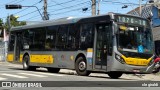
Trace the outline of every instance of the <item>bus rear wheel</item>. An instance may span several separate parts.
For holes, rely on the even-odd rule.
[[[111,77],[109,78],[117,79],[122,76],[123,73],[121,72],[110,72],[107,74]]]
[[[60,71],[60,68],[51,68],[49,67],[47,68],[48,72],[57,73]]]
[[[87,69],[87,67],[86,60],[82,57],[80,57],[76,60],[75,64],[75,68],[78,75],[85,76],[87,76],[91,73],[85,69]]]
[[[36,67],[32,66],[29,65],[29,62],[30,60],[28,55],[27,55],[25,56],[24,56],[22,64],[23,64],[23,69],[26,70],[36,70]]]

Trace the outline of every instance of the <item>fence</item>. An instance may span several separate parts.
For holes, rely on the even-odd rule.
[[[7,51],[7,47],[5,47],[5,42],[0,42],[0,61],[6,61],[6,56],[7,52],[5,51]]]

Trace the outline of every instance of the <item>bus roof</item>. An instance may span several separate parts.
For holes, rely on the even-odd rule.
[[[18,30],[26,29],[31,28],[41,27],[53,25],[65,24],[72,23],[77,23],[75,22],[79,21],[80,18],[69,19],[65,18],[67,19],[63,18],[64,19],[60,18],[62,19],[52,20],[41,21],[34,24],[27,25],[14,27],[11,28],[11,31]]]
[[[125,14],[116,13],[112,13],[111,11],[111,13],[100,15],[86,17],[80,18],[74,18],[70,17],[57,19],[55,20],[51,20],[41,21],[37,23],[29,25],[20,26],[14,27],[12,27],[10,31],[14,31],[26,29],[33,28],[43,27],[47,26],[56,25],[69,24],[76,23],[80,21],[84,22],[88,22],[94,18],[96,17],[104,21],[104,20],[108,21],[110,21],[105,19],[111,19],[112,17],[110,16],[115,15],[124,15],[133,16],[138,18],[142,18],[137,16]],[[86,21],[85,20],[85,19],[91,19]],[[96,21],[98,19],[93,20]],[[106,17],[107,16],[109,17]]]

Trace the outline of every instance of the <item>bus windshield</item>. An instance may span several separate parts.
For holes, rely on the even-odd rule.
[[[118,50],[121,51],[131,52],[142,53],[149,53],[147,54],[153,53],[153,41],[152,37],[151,30],[150,28],[147,28],[143,26],[136,26],[126,25],[128,26],[122,25],[118,25],[119,28],[117,36],[117,40]]]

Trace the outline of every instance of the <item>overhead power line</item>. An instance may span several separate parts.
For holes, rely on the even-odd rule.
[[[26,7],[26,8],[13,14],[14,15],[22,12],[30,8],[31,7]],[[32,13],[34,13],[38,10],[35,10],[31,12],[24,15],[21,15],[24,16],[25,16]],[[42,1],[39,1],[37,2],[30,6],[34,6],[41,2]],[[3,18],[7,18],[7,16],[5,17],[1,17]],[[43,9],[42,7],[41,9]],[[40,10],[40,9],[39,8],[39,10]],[[20,16],[20,17],[21,17],[21,16]]]
[[[1,5],[0,9],[3,8],[5,8],[5,5],[8,4],[14,3],[15,5],[15,2],[18,2],[16,1],[21,2],[25,0],[17,1],[19,0],[14,0],[5,4],[1,4],[0,7]]]
[[[70,8],[74,8],[74,7],[81,6],[81,5],[84,5],[87,4],[90,1],[83,2],[75,5],[69,6],[68,7],[60,8],[60,9],[49,9],[53,11],[50,11],[50,14],[52,12],[53,13],[53,12],[56,12],[61,10],[64,10],[64,9],[70,9]],[[35,15],[27,19],[28,21],[29,19],[36,17],[37,15]],[[82,8],[84,8],[84,7],[81,7],[81,10],[82,10]],[[32,11],[31,13],[33,13]],[[87,7],[85,6],[85,7]],[[30,13],[29,14],[30,14]],[[28,15],[28,14],[27,14]],[[22,17],[22,16],[21,17]]]
[[[125,5],[123,4],[128,5],[138,5],[140,4],[132,3],[125,3],[112,1],[108,1],[102,0],[102,2],[110,2],[114,4],[120,4]]]
[[[16,2],[10,3],[8,4],[19,4],[19,3],[24,1],[25,0],[21,0]]]
[[[63,12],[52,14],[50,14],[50,16],[57,15],[61,14],[68,13],[75,11],[82,10],[82,8],[78,8],[74,9]],[[27,20],[34,18],[40,18],[39,14],[38,17],[36,14],[36,16],[26,19]],[[90,6],[87,8],[92,8]]]
[[[21,18],[31,14],[36,12],[37,10],[30,12],[19,17]],[[40,11],[44,8],[42,8],[38,10],[40,10]]]
[[[83,5],[91,1],[87,1],[85,2],[74,5],[66,7],[59,9],[50,9],[51,11],[50,12],[55,12],[61,10],[67,9],[79,6],[79,5]],[[54,11],[52,11],[52,10],[53,10]]]
[[[69,1],[63,2],[58,4],[50,5],[47,7],[51,7],[64,4],[69,3],[77,0],[71,0]]]
[[[54,14],[50,14],[50,16],[55,15],[67,13],[72,12],[78,10],[82,10],[82,8],[76,8],[78,9],[74,9],[63,12],[58,13]],[[90,8],[89,6],[88,8]]]
[[[57,3],[57,2],[52,0],[52,2],[53,2],[58,5],[64,7],[62,4]]]
[[[63,10],[63,9],[67,9],[68,8],[74,7],[80,5],[80,4],[84,4],[90,1],[84,2],[83,3],[80,3],[72,6],[74,6],[66,7],[58,10]],[[36,12],[37,10],[34,10],[34,11],[25,14],[24,15],[20,16],[20,18],[24,17],[31,14]],[[71,2],[71,0],[70,1],[64,2],[63,3],[67,3],[68,2],[68,3]],[[40,8],[39,10],[42,10],[43,8]],[[54,5],[51,6],[49,7],[53,7]],[[75,1],[75,0],[72,0],[72,1]],[[54,11],[56,11],[55,9]],[[61,4],[63,4],[61,3]]]
[[[13,14],[17,14],[22,12],[30,8],[31,7],[26,7],[26,8],[22,10],[15,13]],[[35,3],[30,6],[34,6],[40,3],[42,1],[39,1]]]
[[[47,7],[52,7],[58,5],[69,3],[77,0],[70,0],[70,1],[63,2],[58,4],[55,4],[55,5],[51,5]],[[20,18],[28,15],[32,13],[35,13],[37,10],[34,10],[34,11],[27,13],[19,17]],[[16,14],[19,13],[25,10],[22,10],[14,14]],[[40,3],[41,1],[38,2],[34,4],[37,4]],[[43,9],[43,7],[38,10],[42,10]],[[27,8],[27,9],[29,9]],[[25,9],[26,10],[26,9]]]

